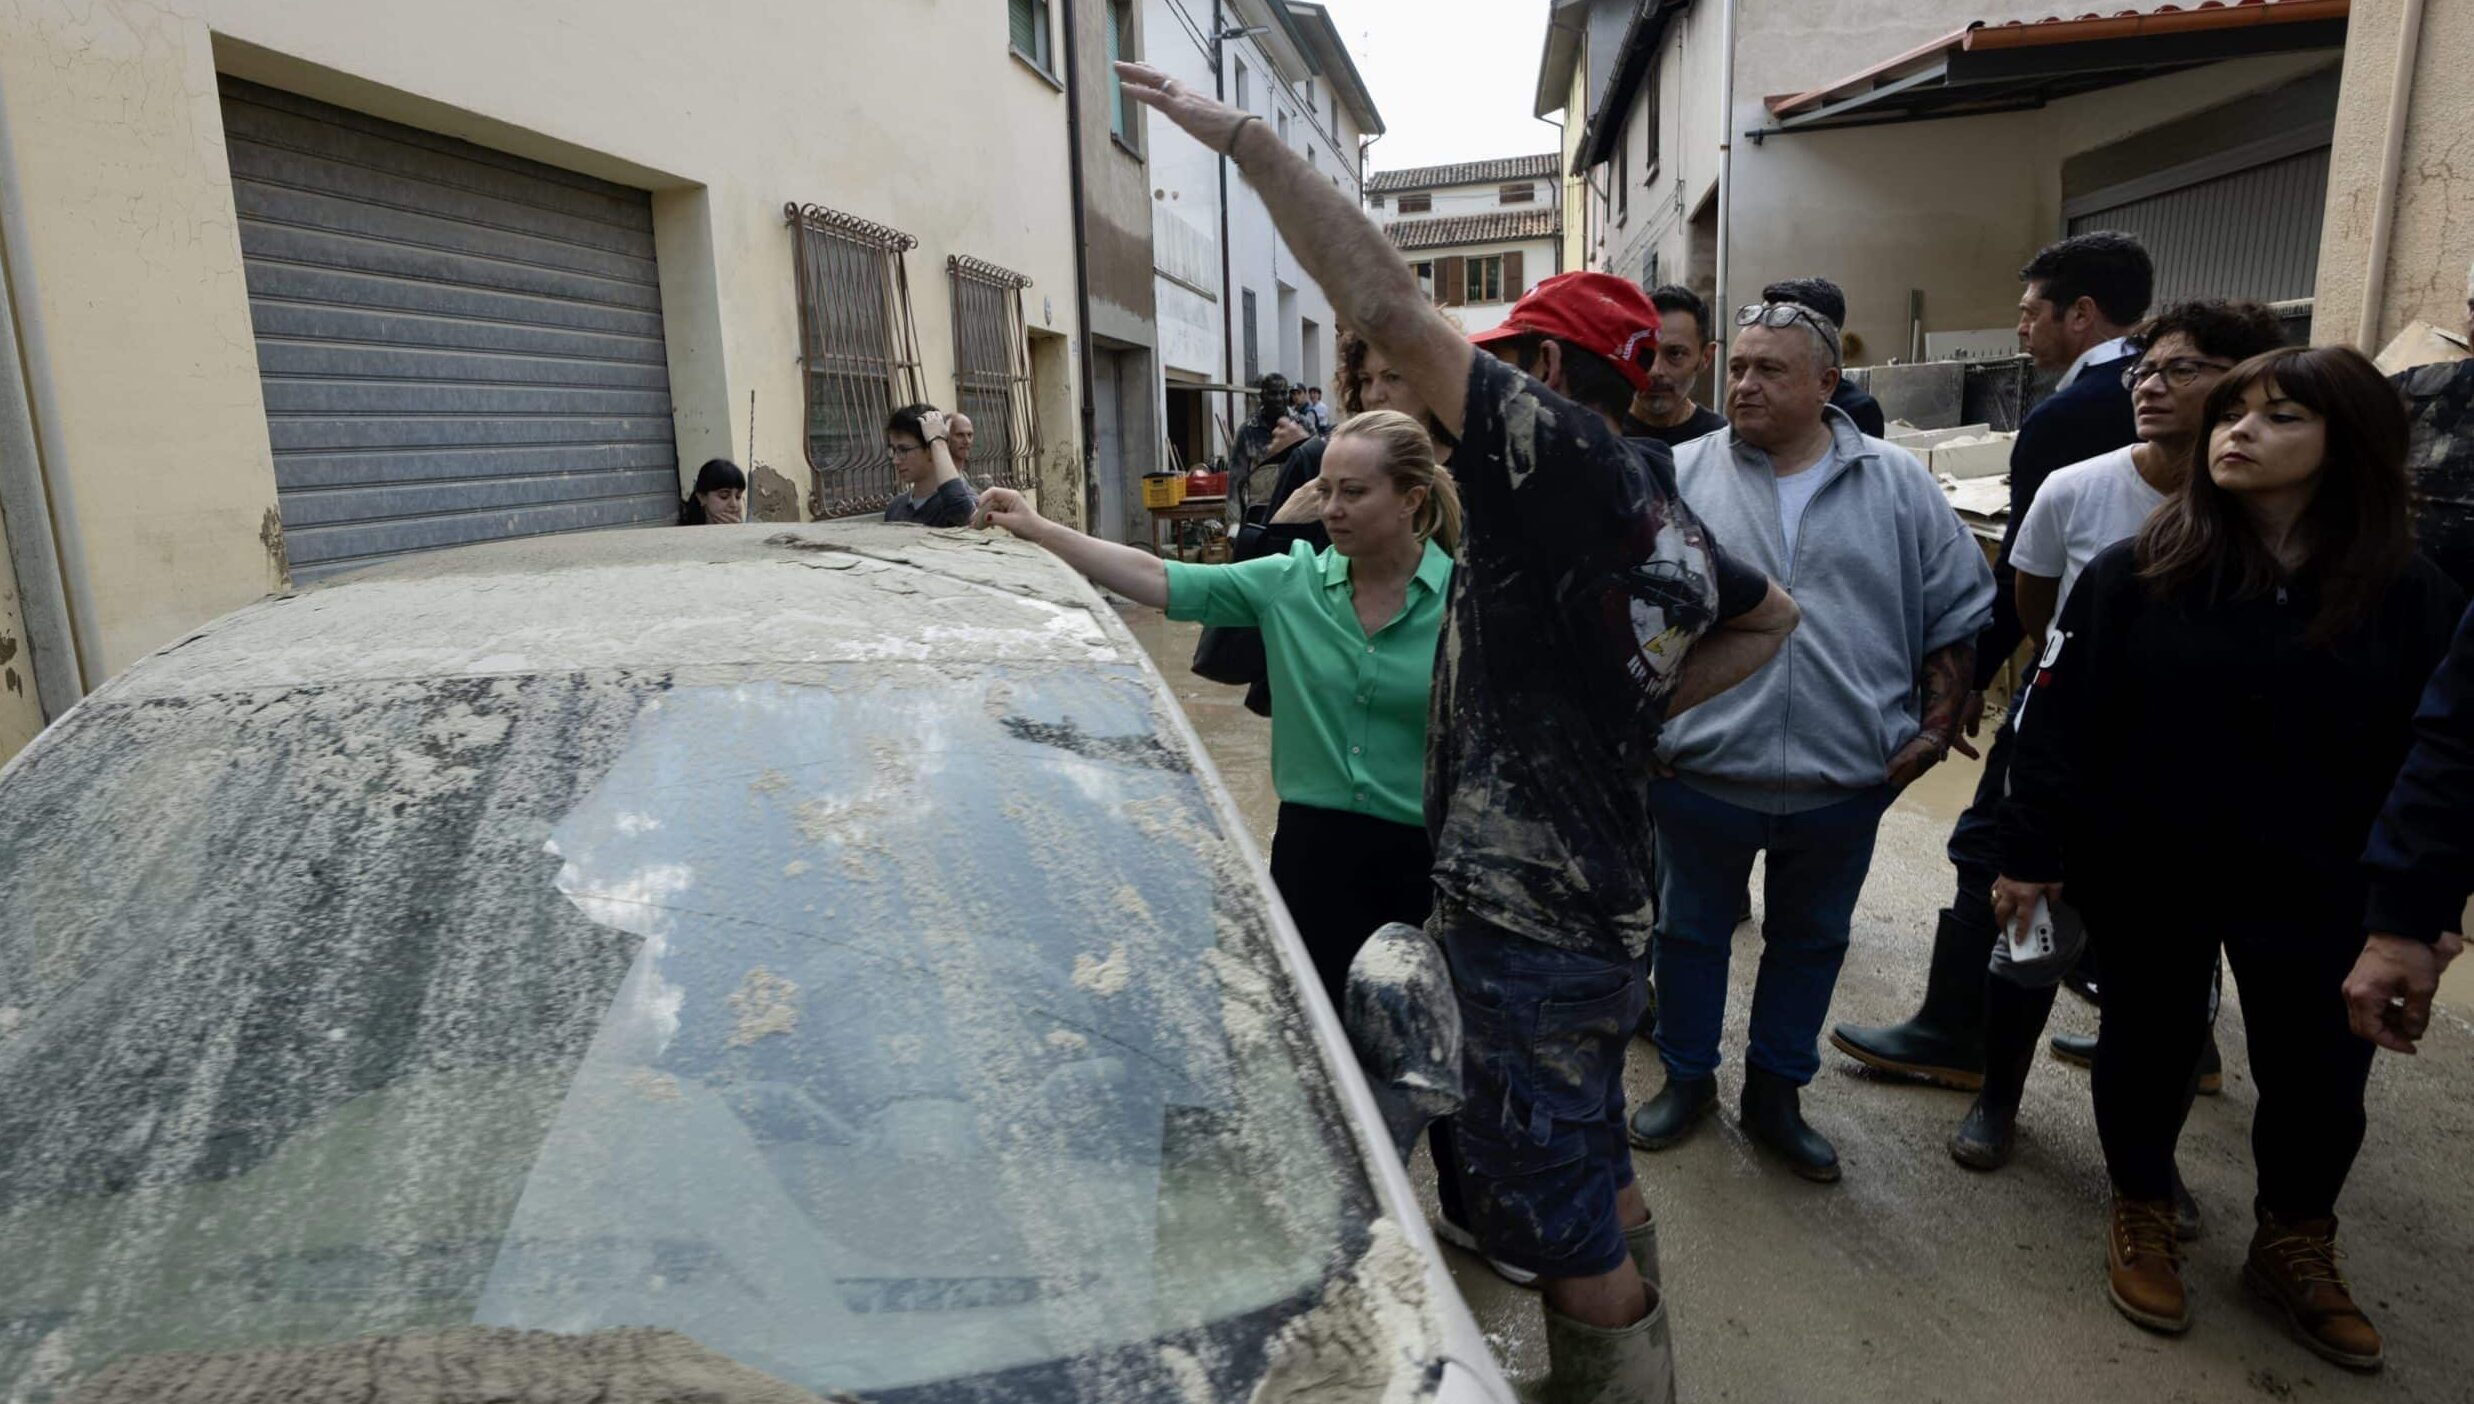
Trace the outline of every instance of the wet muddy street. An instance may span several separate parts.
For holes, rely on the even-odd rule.
[[[1721,1081],[1722,1112],[1679,1148],[1634,1159],[1659,1223],[1682,1393],[1693,1399],[1850,1401],[2323,1400],[2474,1401],[2474,1342],[2459,1326],[2474,1289],[2474,1178],[2464,1170],[2474,1126],[2474,960],[2459,963],[2421,1057],[2380,1057],[2369,1092],[2369,1136],[2340,1207],[2347,1273],[2389,1342],[2385,1374],[2359,1378],[2307,1354],[2242,1288],[2239,1269],[2251,1233],[2248,1125],[2254,1101],[2238,997],[2229,982],[2219,1035],[2227,1071],[2224,1095],[2199,1100],[2184,1134],[2179,1163],[2207,1218],[2188,1265],[2197,1325],[2180,1340],[2149,1334],[2121,1319],[2103,1299],[2105,1181],[2083,1072],[2043,1058],[2030,1081],[2017,1160],[1992,1176],[1960,1169],[1944,1150],[1968,1095],[1876,1080],[1824,1045],[1822,1072],[1804,1096],[1808,1118],[1837,1144],[1847,1173],[1839,1186],[1808,1185],[1759,1155],[1732,1122],[1746,1013],[1759,950],[1760,876],[1755,872],[1755,922],[1738,933]],[[1955,757],[1904,795],[1885,820],[1830,1019],[1873,1024],[1904,1018],[1921,990],[1932,925],[1952,881],[1942,842],[1973,791],[1977,767]],[[1241,690],[1207,683],[1187,670],[1196,630],[1134,608],[1124,612],[1185,707],[1259,840],[1267,844],[1276,809],[1268,768],[1268,723],[1242,710]],[[1543,1365],[1537,1304],[1472,1258],[1453,1252],[1456,1279],[1508,1368],[1517,1375]],[[1636,1042],[1626,1083],[1634,1100],[1652,1095],[1662,1080],[1654,1050]],[[2066,996],[2055,1010],[2054,1029],[2093,1030],[2094,1010]],[[1431,1170],[1411,1167],[1430,1194]]]

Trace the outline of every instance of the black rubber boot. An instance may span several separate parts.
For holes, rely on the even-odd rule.
[[[1946,908],[1940,914],[1923,1002],[1916,1014],[1904,1023],[1883,1027],[1836,1025],[1830,1043],[1844,1054],[1877,1071],[1962,1090],[1974,1090],[1982,1084],[1984,1007],[1982,993],[1995,933],[1969,930]]]
[[[1842,1173],[1834,1147],[1800,1116],[1800,1086],[1763,1069],[1747,1066],[1740,1111],[1740,1123],[1751,1138],[1783,1158],[1800,1177],[1823,1183],[1836,1182]]]
[[[2058,1033],[2052,1036],[2049,1045],[2054,1060],[2082,1069],[2091,1069],[2098,1038],[2093,1034]]]
[[[1632,1144],[1646,1150],[1661,1151],[1680,1143],[1716,1105],[1716,1078],[1679,1078],[1670,1074],[1664,1086],[1651,1100],[1633,1109],[1627,1121],[1627,1133]]]
[[[2025,989],[1996,975],[1986,978],[1985,1070],[1982,1089],[1949,1143],[1953,1158],[1970,1169],[1994,1171],[2009,1163],[2015,1147],[2016,1118],[2038,1042],[2055,1001],[2055,988]]]

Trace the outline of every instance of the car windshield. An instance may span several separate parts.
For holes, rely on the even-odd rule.
[[[1262,1369],[1263,1340],[1316,1302],[1366,1246],[1375,1198],[1271,937],[1262,894],[1137,668],[870,663],[741,676],[588,675],[388,682],[87,705],[18,761],[0,792],[0,1244],[0,1398],[43,1400],[116,1360],[497,1326],[575,1335],[651,1326],[790,1384],[888,1398],[1242,1398]]]

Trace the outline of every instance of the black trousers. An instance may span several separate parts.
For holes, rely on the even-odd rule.
[[[1348,966],[1366,939],[1383,924],[1396,921],[1423,928],[1433,906],[1432,851],[1425,829],[1349,812],[1285,803],[1279,808],[1270,861],[1270,871],[1335,1010],[1345,1015]],[[1438,1174],[1438,1196],[1445,1219],[1466,1226],[1459,1183],[1459,1159],[1451,1145],[1449,1119],[1432,1124],[1428,1137]]]
[[[2175,912],[2137,902],[2107,905],[2088,919],[2104,972],[2100,1032],[2093,1072],[2095,1114],[2111,1178],[2122,1195],[2150,1201],[2170,1198],[2174,1148],[2188,1107],[2187,1082],[2209,1031],[2214,965],[2221,944],[2242,1002],[2250,1063],[2258,1094],[2252,1129],[2258,1208],[2287,1220],[2329,1217],[2365,1135],[2364,1095],[2375,1048],[2349,1029],[2340,987],[2362,948],[2358,912],[2300,896],[2280,911],[2262,903],[2247,920],[2187,907]]]

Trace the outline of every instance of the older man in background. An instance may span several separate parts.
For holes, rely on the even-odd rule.
[[[1973,669],[1973,641],[1990,616],[1993,579],[1982,552],[1927,470],[1909,453],[1862,432],[1829,400],[1838,380],[1838,327],[1811,306],[1785,301],[1743,308],[1726,370],[1729,427],[1678,450],[1678,486],[1720,539],[1785,586],[1804,622],[1774,660],[1740,687],[1667,724],[1659,750],[1672,775],[1652,791],[1658,878],[1655,1041],[1667,1074],[1664,1088],[1628,1120],[1632,1142],[1653,1151],[1677,1144],[1716,1103],[1720,1037],[1737,904],[1757,854],[1767,853],[1763,950],[1752,1009],[1740,1114],[1745,1131],[1808,1180],[1835,1181],[1841,1172],[1833,1145],[1803,1120],[1799,1094],[1818,1069],[1817,1041],[1845,952],[1880,818],[1896,794],[1950,750]]]
[[[969,416],[958,411],[947,417],[948,433],[948,449],[958,472],[965,482],[975,488],[980,484],[973,474],[971,451],[975,436],[975,427]]]

